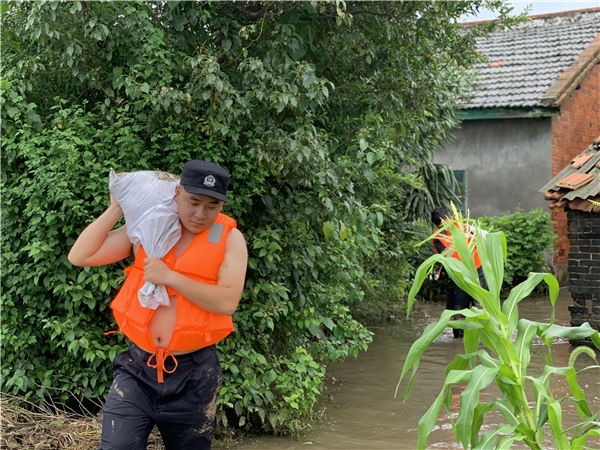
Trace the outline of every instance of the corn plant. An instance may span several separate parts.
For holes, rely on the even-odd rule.
[[[548,422],[557,449],[584,449],[588,436],[600,436],[600,423],[597,419],[598,412],[592,414],[577,380],[577,373],[573,366],[576,356],[584,352],[596,356],[590,348],[582,347],[572,352],[568,367],[555,367],[552,362],[551,345],[554,337],[574,339],[591,338],[596,347],[600,348],[600,335],[586,323],[577,328],[554,325],[554,308],[559,292],[558,282],[552,275],[545,273],[530,273],[525,281],[513,288],[503,304],[500,297],[507,251],[506,242],[503,232],[490,232],[484,240],[477,228],[475,239],[465,237],[464,228],[453,226],[449,223],[443,228],[450,228],[453,242],[461,261],[439,254],[433,255],[418,268],[408,301],[408,312],[425,278],[436,263],[441,263],[453,281],[481,304],[481,309],[474,307],[457,311],[445,310],[438,321],[427,326],[422,335],[412,346],[407,356],[396,391],[407,373],[412,368],[405,399],[409,396],[422,355],[428,347],[448,326],[464,330],[464,354],[456,356],[446,369],[446,377],[441,393],[418,423],[418,449],[425,449],[428,437],[435,425],[443,404],[450,415],[451,384],[468,383],[460,398],[459,414],[455,421],[450,417],[452,428],[457,441],[466,449],[470,446],[472,450],[509,449],[514,441],[524,441],[531,449],[541,450],[545,441],[545,433]],[[519,318],[518,305],[542,281],[548,284],[552,311],[550,323],[540,323]],[[537,335],[547,345],[546,366],[537,377],[528,374],[527,370],[531,357],[530,348]],[[563,430],[562,411],[564,401],[575,402],[578,415],[578,425]],[[556,399],[550,389],[550,376],[565,376],[571,395]],[[498,425],[496,429],[479,433],[485,417],[495,407],[508,423]],[[488,403],[479,402],[480,391],[495,381],[503,395]],[[476,243],[488,289],[484,289],[480,286],[473,256],[474,241]],[[530,402],[527,395],[532,384],[535,402]],[[456,313],[465,316],[465,320],[451,320]],[[454,215],[461,224],[472,222]],[[600,367],[596,365],[583,370]]]

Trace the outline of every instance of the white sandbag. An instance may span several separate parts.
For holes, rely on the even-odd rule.
[[[181,226],[177,210],[177,205],[174,200],[175,188],[179,183],[179,178],[171,174],[164,172],[147,171],[116,173],[111,169],[109,177],[109,190],[121,207],[123,211],[127,228],[127,233],[131,242],[136,245],[142,245],[148,257],[162,259],[177,242],[181,235]],[[170,306],[169,297],[165,286],[158,286],[148,282],[138,291],[138,297],[141,305],[146,308],[155,309],[160,305]]]

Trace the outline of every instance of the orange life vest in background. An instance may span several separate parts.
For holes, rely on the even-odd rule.
[[[434,240],[439,240],[446,249],[452,242],[452,237],[450,234],[446,234],[440,233],[439,227],[435,232],[436,236],[432,239],[433,249],[434,253],[439,253],[435,245]],[[475,244],[474,253],[474,261],[477,270],[481,267],[481,262],[478,253],[476,245]],[[460,261],[461,261],[457,251],[455,251],[452,257]],[[458,224],[454,223],[452,224],[458,228]],[[468,242],[472,241],[469,237]],[[450,232],[448,229],[448,233]]]
[[[234,331],[232,317],[207,311],[197,305],[168,285],[167,290],[169,295],[176,295],[177,306],[176,325],[171,340],[166,349],[156,347],[147,326],[155,310],[140,306],[138,292],[145,283],[143,278],[146,255],[144,249],[140,246],[134,265],[125,269],[127,279],[111,305],[114,316],[122,332],[132,341],[141,348],[155,352],[159,382],[162,382],[165,358],[170,355],[176,361],[171,351],[189,351],[209,346],[218,342]],[[237,226],[235,220],[219,212],[216,222],[210,228],[196,235],[186,250],[175,260],[173,247],[162,260],[173,270],[202,283],[216,285],[219,271],[223,261],[228,232]]]

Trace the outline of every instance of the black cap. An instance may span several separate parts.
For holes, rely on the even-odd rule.
[[[190,160],[184,166],[180,183],[188,193],[205,195],[213,197],[224,202],[228,201],[226,195],[230,177],[229,173],[223,168],[215,163],[199,160]]]

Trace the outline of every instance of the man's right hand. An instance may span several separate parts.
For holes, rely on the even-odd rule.
[[[120,217],[124,217],[122,216],[124,215],[121,207],[112,194],[110,196],[110,204],[109,209],[113,209],[114,211],[119,213]]]

